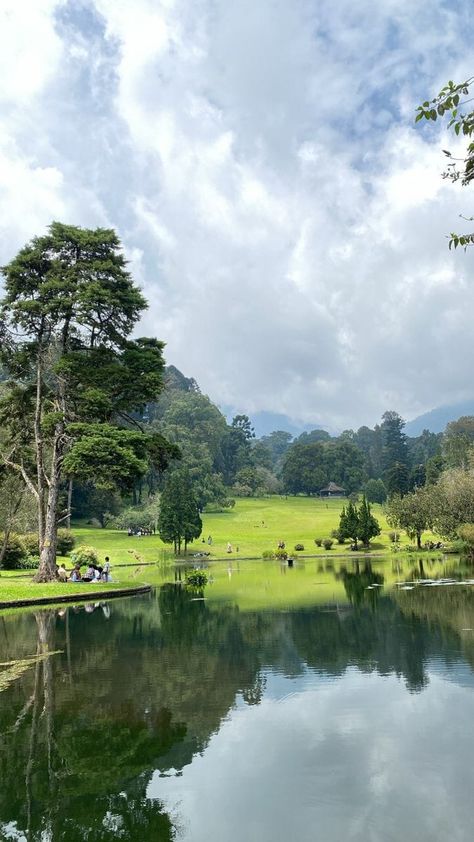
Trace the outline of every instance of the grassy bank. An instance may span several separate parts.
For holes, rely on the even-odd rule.
[[[16,577],[3,571],[0,580],[0,604],[12,604],[32,600],[47,600],[53,602],[58,598],[67,597],[88,597],[92,602],[106,592],[114,593],[126,589],[136,588],[141,583],[135,576],[121,577],[110,583],[66,583],[54,582],[43,584],[38,584],[32,581],[31,571],[28,571],[28,575]]]

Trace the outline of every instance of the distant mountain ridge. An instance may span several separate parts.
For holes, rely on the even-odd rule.
[[[405,428],[406,434],[411,437],[417,437],[426,429],[434,433],[443,432],[447,424],[463,416],[474,415],[474,398],[461,402],[437,407],[407,422]],[[288,432],[295,438],[305,432],[309,432],[316,429],[326,430],[332,436],[337,436],[339,431],[332,429],[318,420],[308,424],[301,422],[282,413],[277,413],[266,411],[259,411],[249,415],[256,437],[260,438],[278,430]],[[168,365],[165,370],[165,387],[184,391],[200,392],[200,388],[195,379],[186,377],[174,365]],[[229,424],[238,412],[235,408],[228,405],[222,405],[218,408],[226,416]]]
[[[456,420],[462,416],[474,415],[474,400],[470,400],[462,402],[434,408],[434,409],[415,418],[407,423],[405,429],[406,434],[412,437],[419,436],[425,428],[434,433],[443,432],[447,424],[452,421]]]

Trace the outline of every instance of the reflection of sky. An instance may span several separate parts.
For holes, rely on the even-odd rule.
[[[349,668],[343,676],[333,681],[309,672],[297,679],[287,679],[281,675],[268,675],[265,696],[260,706],[236,706],[202,755],[196,756],[180,777],[161,778],[155,773],[147,794],[162,799],[168,810],[178,817],[183,839],[195,842],[242,842],[280,842],[314,840],[371,842],[408,840],[463,842],[471,838],[471,774],[474,739],[472,726],[473,690],[445,678],[434,666],[428,686],[420,694],[407,693],[404,680],[393,676],[383,677]]]

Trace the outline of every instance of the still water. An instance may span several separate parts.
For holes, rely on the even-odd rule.
[[[224,575],[215,601],[210,583],[202,597],[172,580],[148,596],[76,608],[0,615],[0,839],[80,842],[183,840],[187,842],[321,842],[401,840],[465,842],[472,839],[472,792],[474,745],[474,585],[418,586],[405,590],[387,583],[382,567],[360,566],[333,572],[344,587],[345,600],[324,603],[319,592],[313,604],[292,605],[290,576],[299,571],[286,571],[287,604],[263,610],[222,598]],[[268,584],[282,573],[275,564]]]

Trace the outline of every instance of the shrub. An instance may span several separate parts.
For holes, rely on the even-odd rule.
[[[400,537],[400,533],[396,531],[390,531],[388,534],[389,538],[392,543],[395,543],[399,541]]]
[[[337,539],[337,543],[341,545],[345,543],[345,538],[343,534],[340,529],[333,529],[331,533],[331,537]]]
[[[304,545],[300,543],[299,543],[295,545],[294,548],[295,551],[304,551]]]
[[[315,538],[314,541],[316,545],[316,546],[321,547],[322,545],[322,538]]]
[[[21,562],[27,559],[28,553],[20,535],[14,533],[10,533],[3,561],[3,567],[6,569],[19,569],[21,566]],[[4,535],[0,532],[0,544],[3,546]]]
[[[274,551],[270,550],[264,550],[262,554],[262,558],[265,560],[270,560],[275,558],[275,554]]]
[[[206,574],[200,571],[196,571],[186,575],[186,585],[192,588],[203,588],[207,584],[208,580]]]
[[[91,546],[82,545],[77,547],[71,555],[71,561],[74,566],[88,566],[92,564],[98,564],[99,561],[97,551]]]
[[[274,553],[274,557],[279,560],[287,560],[288,556],[288,554],[286,550],[282,549],[277,549]]]
[[[333,540],[328,538],[324,539],[323,538],[322,544],[324,548],[324,549],[329,550],[332,548],[333,544]]]
[[[58,554],[63,556],[68,554],[72,551],[75,546],[76,542],[76,538],[70,530],[66,529],[59,529],[57,536],[57,550]]]
[[[453,541],[449,544],[444,546],[443,551],[444,554],[460,554],[466,551],[467,546],[465,541],[459,539]]]
[[[30,570],[37,569],[39,566],[40,560],[39,556],[26,555],[20,562],[17,569],[26,569]]]
[[[20,537],[26,549],[27,553],[31,556],[39,556],[39,540],[38,533],[31,532],[25,534]]]

